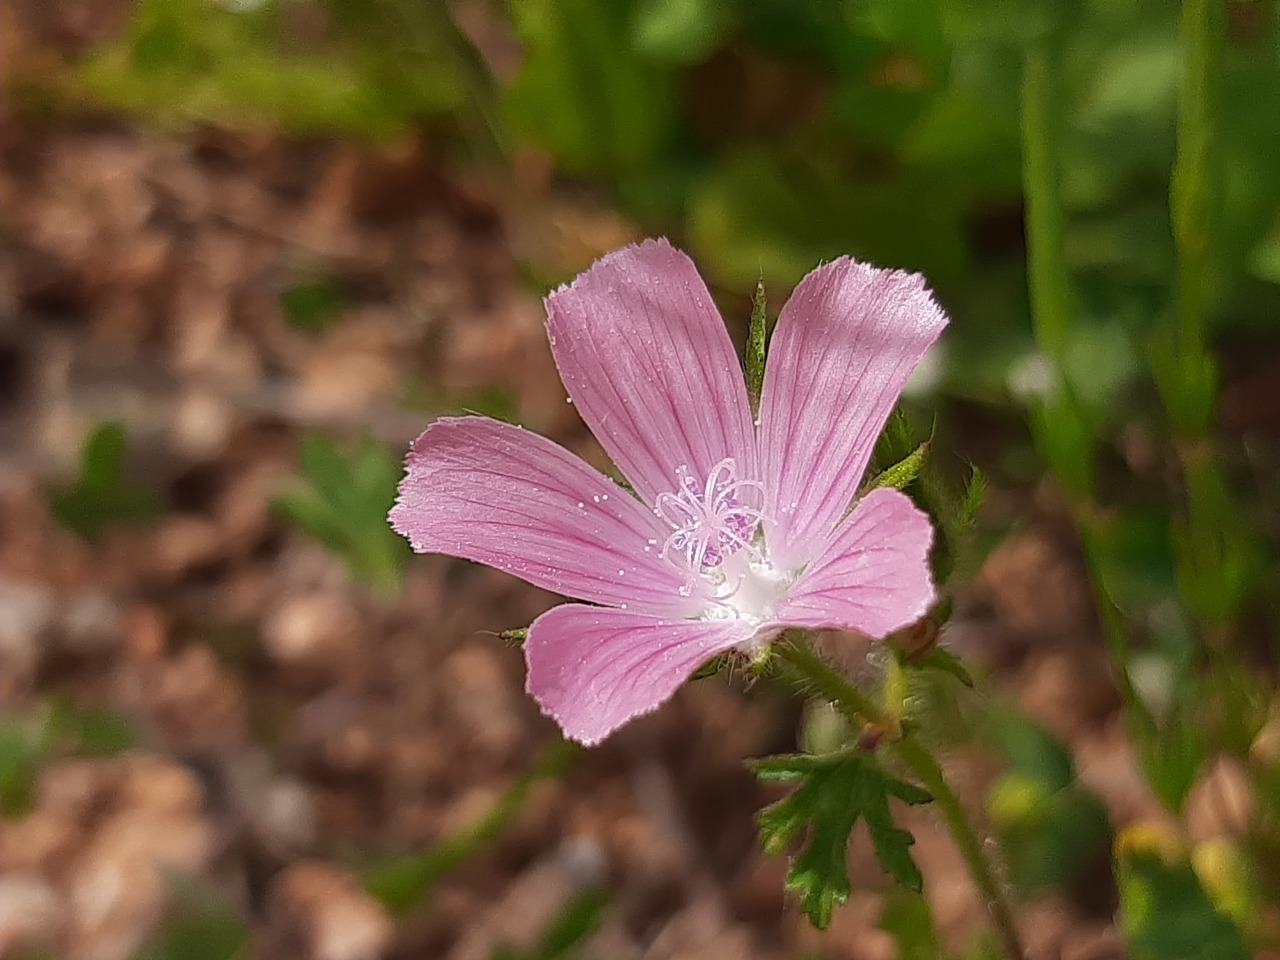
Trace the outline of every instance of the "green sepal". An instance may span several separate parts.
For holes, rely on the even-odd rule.
[[[763,385],[767,348],[767,310],[766,297],[763,279],[758,280],[753,296],[746,354],[746,378],[752,413],[759,411]]]
[[[877,488],[888,487],[901,491],[915,480],[924,466],[931,451],[931,442],[926,440],[920,444],[906,457],[882,471],[869,481],[864,488],[864,493]]]

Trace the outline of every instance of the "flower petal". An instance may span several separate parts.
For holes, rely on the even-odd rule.
[[[652,240],[607,254],[573,282],[546,297],[550,345],[564,384],[582,417],[631,484],[648,502],[677,489],[677,468],[687,465],[701,483],[718,462],[732,456],[739,479],[757,479],[754,434],[741,365],[720,315],[692,261],[664,240]]]
[[[781,568],[796,568],[813,558],[823,545],[855,495],[879,435],[911,371],[948,322],[919,275],[881,269],[843,258],[814,270],[801,281],[782,310],[770,346],[761,404],[760,455],[766,494],[766,534],[772,561]]]
[[[868,493],[840,526],[831,541],[774,608],[774,619],[789,626],[847,629],[879,639],[918,620],[937,599],[928,560],[934,530],[929,519],[904,493],[883,487]]]
[[[703,621],[662,619],[622,610],[567,604],[549,610],[532,623],[524,645],[528,667],[526,688],[547,715],[556,720],[566,737],[588,745],[596,744],[632,718],[651,712],[667,700],[701,663],[751,637],[751,628],[740,621]]]
[[[698,598],[687,596],[686,575],[658,555],[667,531],[652,511],[615,483],[557,444],[519,427],[482,417],[438,419],[415,441],[406,460],[406,474],[388,519],[418,552],[438,552],[491,565],[545,589],[581,599],[660,614],[683,615]]]

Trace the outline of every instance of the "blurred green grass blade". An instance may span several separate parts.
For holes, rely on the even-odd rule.
[[[588,889],[571,899],[553,919],[542,935],[533,954],[533,960],[562,960],[575,955],[573,951],[591,937],[599,927],[605,911],[612,899],[610,893],[601,889]]]
[[[367,890],[394,912],[401,913],[420,905],[440,877],[480,853],[492,843],[506,826],[524,807],[532,787],[540,780],[561,775],[576,761],[582,750],[574,744],[562,740],[548,748],[536,762],[511,785],[476,826],[447,837],[422,852],[402,856],[369,871],[363,881]]]
[[[631,20],[636,4],[630,0],[604,4],[589,0],[513,0],[509,7],[515,29],[524,44],[525,60],[506,97],[505,112],[511,128],[547,149],[566,170],[578,173],[615,173],[646,168],[655,161],[669,141],[678,121],[672,73],[664,66],[648,58],[631,41]]]

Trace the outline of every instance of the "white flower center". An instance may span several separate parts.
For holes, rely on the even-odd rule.
[[[768,561],[761,528],[764,489],[758,481],[738,479],[735,460],[728,457],[715,465],[701,484],[685,465],[677,469],[677,491],[658,496],[655,511],[672,529],[661,549],[661,557],[682,566],[690,575],[680,594],[707,598],[702,620],[742,619],[757,624],[771,619],[773,606],[794,580],[794,576],[775,570]]]

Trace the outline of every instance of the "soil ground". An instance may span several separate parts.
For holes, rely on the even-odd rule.
[[[29,811],[0,822],[0,948],[49,943],[55,957],[130,958],[183,902],[183,877],[198,879],[198,897],[220,898],[251,927],[256,957],[489,959],[501,943],[527,947],[576,894],[600,887],[610,895],[600,928],[584,947],[587,958],[891,958],[895,947],[877,925],[886,886],[861,835],[850,851],[855,894],[826,933],[814,932],[782,892],[786,862],[759,852],[751,818],[772,797],[742,766],[746,758],[794,748],[804,717],[785,689],[719,676],[688,685],[671,703],[535,785],[526,805],[490,846],[442,878],[428,901],[396,922],[355,883],[356,867],[424,847],[473,823],[558,737],[523,692],[522,654],[495,634],[527,623],[556,599],[491,570],[440,557],[414,558],[401,596],[387,604],[351,581],[339,559],[280,518],[270,503],[296,472],[296,440],[307,431],[360,432],[401,447],[441,409],[503,392],[522,422],[598,460],[601,455],[566,402],[544,342],[538,294],[520,273],[530,245],[560,231],[591,253],[626,240],[627,229],[605,214],[569,206],[518,220],[482,182],[442,167],[428,142],[368,148],[203,131],[166,137],[107,120],[49,126],[5,125],[0,168],[0,708],[17,718],[53,701],[106,708],[129,719],[135,745],[110,757],[51,757],[40,771]],[[1101,794],[1118,826],[1156,812],[1132,761],[1075,548],[1049,493],[995,490],[986,506],[988,523],[1016,527],[963,592],[943,641],[994,680],[965,697],[1014,700],[1073,745],[1083,779]],[[152,524],[114,528],[92,545],[53,522],[45,491],[74,477],[79,448],[91,426],[112,418],[128,425],[130,476],[160,491],[167,509]],[[1106,882],[1073,898],[1055,894],[1020,906],[1030,956],[1090,960],[1122,956]],[[983,912],[940,825],[928,808],[910,813],[918,858],[945,942],[959,949],[983,928]],[[347,306],[341,320],[314,334],[292,329],[280,308],[280,292],[321,276],[337,279]],[[945,761],[977,817],[997,763],[986,750],[950,750]],[[874,672],[875,657],[846,637],[831,643],[855,672]]]

